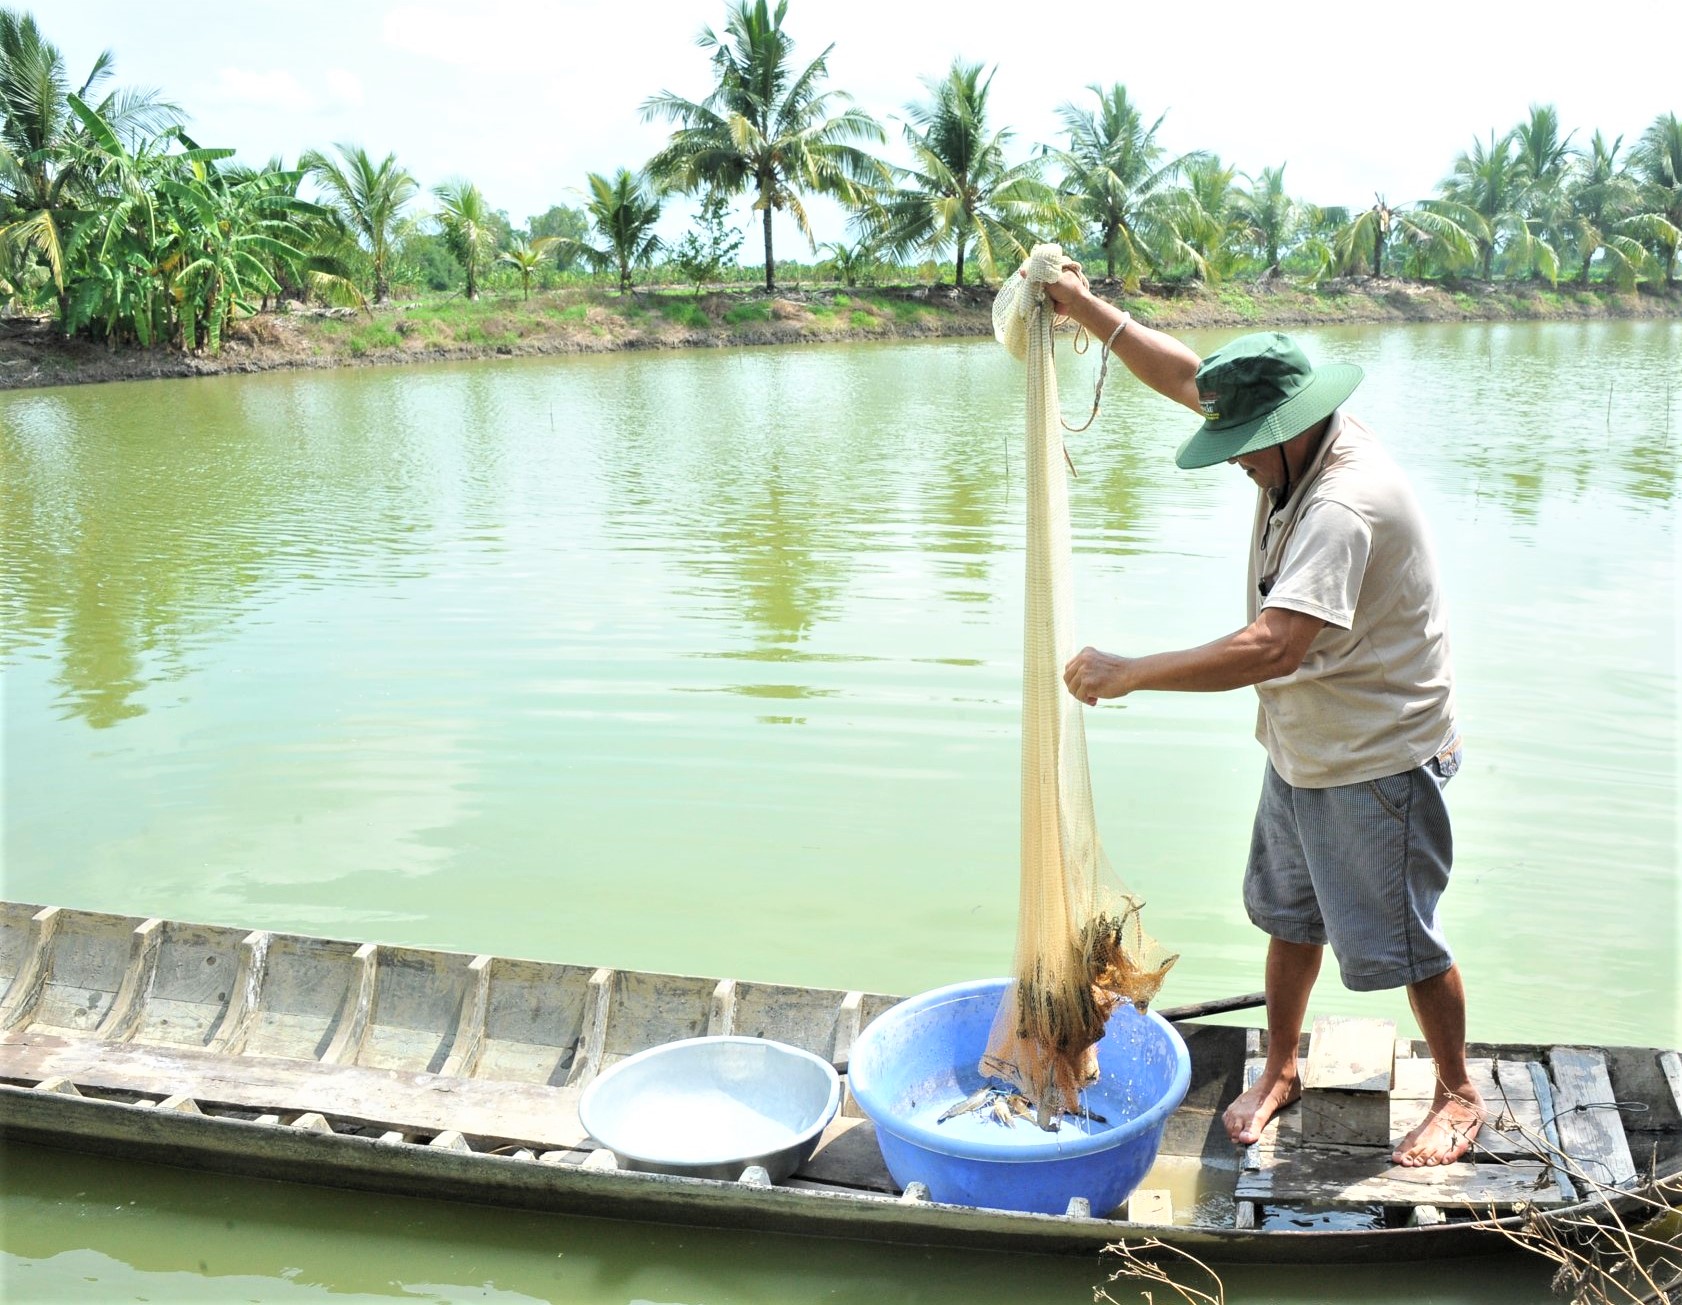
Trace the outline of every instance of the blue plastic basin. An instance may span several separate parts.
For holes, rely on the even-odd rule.
[[[1190,1058],[1180,1035],[1156,1013],[1142,1014],[1126,1003],[1114,1014],[1098,1047],[1099,1081],[1082,1096],[1085,1107],[1106,1121],[1065,1117],[1056,1131],[1042,1131],[1030,1117],[1006,1126],[976,1111],[939,1123],[940,1115],[987,1083],[978,1069],[1003,993],[1015,981],[1001,978],[960,983],[912,997],[883,1013],[864,1030],[852,1048],[848,1079],[854,1097],[872,1122],[889,1171],[903,1189],[915,1180],[925,1184],[933,1201],[1051,1214],[1064,1214],[1072,1197],[1085,1197],[1094,1216],[1110,1213],[1136,1188],[1154,1162],[1166,1120],[1184,1098],[1190,1079]]]

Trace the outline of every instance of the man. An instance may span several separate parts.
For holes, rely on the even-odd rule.
[[[1461,760],[1447,634],[1434,556],[1421,514],[1404,477],[1372,434],[1340,407],[1363,377],[1351,364],[1313,369],[1288,337],[1274,333],[1242,336],[1204,360],[1170,336],[1143,326],[1091,294],[1076,270],[1047,287],[1058,310],[1103,340],[1140,380],[1206,419],[1175,458],[1183,469],[1227,463],[1241,468],[1259,489],[1250,554],[1247,626],[1199,647],[1128,658],[1085,647],[1065,668],[1068,691],[1088,705],[1142,690],[1215,691],[1255,686],[1260,700],[1257,733],[1269,756],[1244,883],[1246,912],[1269,937],[1265,975],[1270,1048],[1262,1077],[1225,1111],[1224,1122],[1235,1143],[1252,1143],[1272,1116],[1300,1096],[1296,1054],[1312,988],[1328,941],[1349,989],[1376,990],[1404,986],[1437,1068],[1438,1084],[1427,1119],[1397,1144],[1392,1159],[1403,1166],[1446,1165],[1465,1155],[1483,1119],[1483,1105],[1465,1066],[1465,990],[1436,918],[1452,859],[1451,832],[1441,790]]]

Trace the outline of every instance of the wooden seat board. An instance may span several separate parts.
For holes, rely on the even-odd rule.
[[[1537,1160],[1487,1164],[1460,1162],[1453,1165],[1410,1167],[1391,1164],[1387,1152],[1363,1148],[1302,1148],[1274,1156],[1260,1169],[1242,1171],[1237,1180],[1234,1198],[1268,1204],[1291,1203],[1341,1207],[1372,1205],[1506,1207],[1522,1202],[1544,1205],[1564,1203],[1548,1165]]]
[[[1615,1187],[1629,1185],[1637,1174],[1602,1052],[1582,1048],[1554,1047],[1548,1054],[1554,1084],[1555,1120],[1561,1147],[1572,1162],[1580,1186],[1591,1191],[1598,1185]]]
[[[457,1078],[265,1056],[227,1057],[190,1048],[118,1044],[25,1031],[0,1035],[0,1078],[30,1083],[59,1077],[101,1091],[131,1091],[162,1096],[185,1095],[201,1103],[278,1112],[319,1112],[409,1132],[432,1133],[452,1129],[468,1135],[540,1143],[548,1150],[579,1146],[587,1137],[577,1118],[578,1090],[514,1082]]]

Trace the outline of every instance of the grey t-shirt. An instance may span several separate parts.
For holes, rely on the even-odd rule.
[[[1251,547],[1247,614],[1252,622],[1263,607],[1285,607],[1326,620],[1296,673],[1256,685],[1260,701],[1256,731],[1280,777],[1295,787],[1322,788],[1374,779],[1414,768],[1445,749],[1457,734],[1448,632],[1435,555],[1422,515],[1406,478],[1370,431],[1339,410],[1291,499],[1276,511],[1267,491],[1260,493]]]

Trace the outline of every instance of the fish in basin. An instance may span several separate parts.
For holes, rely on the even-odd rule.
[[[938,1124],[968,1113],[981,1112],[983,1117],[1006,1126],[1013,1126],[1017,1117],[1033,1118],[1037,1108],[1023,1093],[1010,1088],[987,1084],[937,1117]],[[1070,1117],[1088,1120],[1100,1124],[1108,1124],[1103,1116],[1089,1110],[1063,1112]],[[1053,1119],[1048,1128],[1055,1129],[1061,1120]]]

